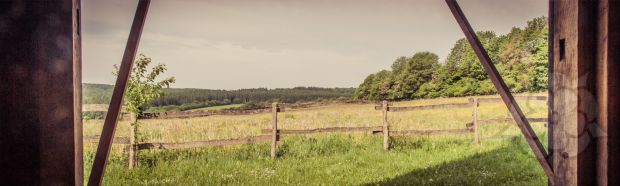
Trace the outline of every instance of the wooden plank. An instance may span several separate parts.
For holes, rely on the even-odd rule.
[[[388,115],[387,117],[388,111],[388,103],[387,101],[383,101],[382,104],[382,112],[383,118],[382,116],[383,130],[383,138],[384,136],[383,143],[384,149],[385,151],[389,150],[389,130]]]
[[[553,108],[554,102],[554,74],[554,62],[553,64],[554,56],[554,52],[555,45],[554,40],[555,16],[554,12],[555,6],[555,0],[549,0],[548,15],[548,61],[547,65],[548,69],[547,77],[548,76],[547,83],[548,87],[547,92],[548,92],[547,105],[547,116],[548,120],[547,124],[548,126],[547,130],[548,142],[548,153],[547,161],[552,163],[552,169],[553,167],[553,158],[556,150],[554,144],[554,120],[553,113],[555,112]],[[548,186],[552,186],[557,182],[554,180],[548,180]]]
[[[98,143],[100,138],[100,136],[96,135],[94,136],[84,136],[83,138],[83,142],[86,143]],[[128,137],[114,137],[113,142],[115,144],[130,144],[130,138]]]
[[[249,137],[234,139],[223,139],[219,140],[199,141],[190,142],[174,143],[145,143],[137,144],[137,150],[154,149],[181,149],[192,148],[209,147],[230,145],[245,144],[260,142],[266,142],[272,140],[272,135],[260,135],[262,136]]]
[[[515,100],[534,101],[547,101],[547,96],[517,96],[516,95]],[[478,98],[479,103],[500,102],[503,102],[502,98]]]
[[[101,185],[105,170],[106,165],[113,139],[125,92],[132,69],[133,63],[139,44],[140,37],[145,23],[148,10],[151,0],[140,0],[138,4],[132,25],[123,57],[119,71],[119,74],[114,88],[112,97],[103,128],[102,133],[93,164],[88,184],[90,186],[97,186]]]
[[[561,185],[596,185],[596,146],[592,143],[595,139],[591,135],[596,131],[590,131],[591,128],[596,128],[597,106],[600,102],[596,100],[596,70],[597,14],[596,7],[598,1],[555,1],[554,11],[554,56],[553,90],[554,96],[553,113],[554,123],[552,133],[554,138],[552,145],[557,153],[553,153],[553,168],[557,175],[556,184]]]
[[[455,134],[466,134],[475,132],[471,129],[466,129],[468,128],[464,129],[448,129],[428,130],[411,130],[395,131],[391,131],[392,136],[398,136],[417,135],[436,135]]]
[[[73,5],[72,10],[73,24],[72,22],[73,34],[73,77],[74,101],[73,105],[74,131],[74,145],[75,149],[74,154],[74,172],[75,170],[74,179],[74,185],[79,186],[84,185],[84,168],[83,164],[84,160],[83,147],[83,124],[82,105],[83,101],[82,88],[82,41],[81,36],[82,32],[81,27],[82,23],[81,8],[81,0],[72,0]]]
[[[81,117],[79,104],[81,103],[81,47],[77,16],[78,0],[14,1],[0,1],[0,79],[2,83],[0,90],[0,179],[2,185],[78,185],[82,183],[82,174]]]
[[[614,81],[614,77],[610,78],[609,71],[613,73],[618,73],[617,69],[609,68],[610,65],[614,65],[614,63],[609,63],[610,52],[609,51],[609,40],[613,38],[613,30],[611,38],[610,37],[609,23],[610,19],[609,14],[610,13],[609,0],[599,0],[599,4],[598,8],[599,14],[598,21],[597,53],[596,66],[597,74],[596,81],[597,97],[599,102],[598,109],[598,120],[601,131],[605,131],[609,133],[609,108],[610,104],[608,103],[610,98],[609,93],[609,80]],[[609,145],[609,136],[605,135],[599,135],[597,139],[597,159],[596,163],[597,167],[597,181],[599,185],[609,185]],[[612,102],[615,97],[612,96]],[[611,185],[619,185],[617,183]],[[613,55],[611,59],[613,62]],[[620,66],[615,66],[617,68]]]
[[[469,108],[471,107],[471,103],[449,103],[447,104],[427,105],[418,106],[398,107],[388,107],[388,111],[391,112],[401,112],[405,111],[424,110],[442,109],[457,108]],[[382,106],[377,106],[376,105],[375,110],[382,110]]]
[[[597,74],[596,81],[596,93],[598,105],[598,123],[600,128],[596,131],[592,131],[597,143],[597,181],[598,185],[620,185],[620,176],[615,176],[620,170],[620,159],[618,156],[620,153],[620,98],[617,94],[620,94],[620,52],[617,51],[620,46],[620,1],[616,0],[599,0],[598,9],[597,49],[596,70]]]
[[[529,145],[532,149],[537,159],[550,180],[555,180],[553,170],[550,163],[547,160],[547,153],[542,144],[531,127],[525,116],[500,75],[480,41],[462,11],[456,0],[446,0],[446,2],[473,49],[480,61],[490,79],[515,120]]]
[[[382,132],[383,130],[383,126],[375,126],[373,127],[340,127],[322,128],[303,130],[285,130],[279,129],[278,132],[280,135],[289,134],[308,134],[323,133],[344,132]],[[263,129],[261,130],[262,134],[270,134],[272,133],[272,129]]]

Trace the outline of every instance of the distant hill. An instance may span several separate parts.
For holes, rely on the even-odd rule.
[[[195,89],[191,88],[172,88],[164,89],[165,96],[154,101],[149,105],[152,107],[169,107],[162,110],[186,110],[210,106],[247,103],[258,103],[272,101],[284,102],[289,103],[307,101],[314,101],[320,99],[349,99],[354,96],[355,88],[330,88],[308,87],[296,87],[294,88],[280,88],[274,89],[260,88],[250,89],[228,90]],[[83,104],[105,104],[109,103],[113,89],[113,85],[101,84],[95,84],[85,83],[83,86]]]

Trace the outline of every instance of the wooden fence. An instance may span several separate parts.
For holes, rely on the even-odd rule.
[[[370,134],[375,134],[382,133],[384,138],[383,141],[384,150],[389,150],[390,145],[389,136],[432,135],[463,134],[474,134],[474,142],[479,143],[480,141],[479,126],[501,123],[514,122],[513,118],[500,118],[479,120],[477,112],[480,103],[501,102],[500,98],[470,98],[468,103],[456,103],[431,105],[400,107],[396,107],[384,100],[380,106],[375,106],[375,110],[380,110],[383,112],[382,119],[382,126],[359,127],[337,127],[300,130],[278,129],[278,113],[283,112],[288,108],[292,108],[291,104],[282,104],[274,103],[269,109],[272,115],[272,125],[271,129],[261,129],[261,135],[257,136],[232,139],[224,139],[175,143],[134,143],[133,136],[127,137],[118,137],[114,138],[114,143],[128,145],[129,153],[129,167],[132,168],[137,165],[137,152],[141,150],[156,149],[177,149],[220,146],[238,144],[244,144],[260,142],[271,142],[271,148],[270,152],[272,160],[276,158],[278,142],[282,140],[284,135],[302,135],[320,133],[343,132],[360,132]],[[390,126],[387,117],[388,112],[396,112],[441,109],[451,109],[454,108],[472,108],[472,122],[465,123],[465,128],[425,130],[408,130],[394,131],[388,130]],[[546,100],[546,96],[535,96],[533,97],[514,97],[518,100]],[[83,137],[86,143],[94,143],[98,142],[98,136]],[[546,118],[530,118],[529,121],[534,122],[547,122]]]
[[[446,134],[462,134],[473,133],[474,137],[473,141],[476,143],[480,143],[480,136],[479,127],[482,125],[489,125],[493,124],[514,122],[514,118],[495,118],[482,120],[478,119],[478,108],[481,102],[482,103],[502,102],[501,98],[478,98],[474,97],[467,100],[470,102],[464,103],[454,103],[430,105],[399,107],[392,106],[392,104],[384,100],[381,105],[375,106],[375,110],[383,110],[383,130],[388,132],[384,132],[384,149],[389,150],[389,136],[410,135],[423,135]],[[389,123],[387,120],[387,116],[388,112],[418,111],[419,110],[446,109],[452,109],[455,108],[472,108],[472,122],[465,124],[465,128],[459,129],[420,130],[398,131],[389,131]],[[547,101],[547,96],[516,96],[515,100],[538,101]],[[528,121],[533,122],[547,122],[547,118],[528,118]]]

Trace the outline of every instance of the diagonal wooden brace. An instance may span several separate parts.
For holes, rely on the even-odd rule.
[[[150,0],[140,0],[138,4],[124,53],[119,71],[118,76],[111,100],[105,120],[102,132],[91,172],[88,183],[89,186],[97,186],[101,185],[104,174],[107,161],[111,147],[113,138],[121,108],[125,92],[131,72],[133,64],[138,48],[140,38],[150,3]]]
[[[550,164],[547,159],[548,155],[529,123],[527,119],[513,97],[503,79],[498,72],[480,41],[462,11],[456,0],[446,0],[446,2],[476,54],[503,101],[506,105],[511,114],[521,131],[549,179],[550,180],[554,180],[554,173]]]

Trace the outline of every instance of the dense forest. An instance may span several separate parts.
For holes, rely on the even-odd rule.
[[[392,100],[479,95],[495,94],[495,88],[488,78],[476,55],[466,39],[462,38],[456,41],[445,61],[440,64],[438,55],[428,52],[419,52],[409,57],[398,57],[389,70],[383,70],[367,76],[355,91],[355,97],[361,99],[381,100],[385,99]],[[512,92],[539,92],[547,89],[547,54],[548,50],[547,41],[547,20],[544,16],[527,21],[527,26],[523,28],[514,27],[507,35],[498,35],[491,31],[478,32],[477,34],[492,60]]]
[[[148,105],[158,111],[180,111],[213,106],[243,103],[250,106],[265,102],[276,101],[286,103],[290,103],[308,101],[313,101],[321,99],[349,99],[353,98],[355,88],[329,88],[307,87],[296,87],[294,88],[283,88],[271,89],[263,88],[230,90],[188,89],[170,88],[164,89],[164,96],[153,101]],[[97,84],[83,84],[83,100],[84,104],[105,104],[109,103],[113,88],[113,85]]]

